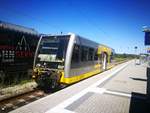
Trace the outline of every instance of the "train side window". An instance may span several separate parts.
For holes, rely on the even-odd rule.
[[[98,56],[97,51],[95,51],[94,60],[97,61],[98,60]]]
[[[82,46],[81,51],[82,49],[81,57],[81,61],[88,61],[88,47]]]
[[[93,48],[89,48],[88,56],[88,60],[91,61],[95,58],[93,58],[94,56],[94,49]]]
[[[72,62],[75,62],[73,63],[78,62],[79,62],[79,53],[80,53],[79,49],[79,45],[75,44],[74,47],[72,57]]]

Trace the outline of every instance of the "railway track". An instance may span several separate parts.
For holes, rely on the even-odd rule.
[[[8,99],[1,101],[0,102],[0,113],[7,113],[13,110],[25,105],[37,100],[51,94],[52,92],[45,93],[44,91],[37,89],[36,89],[32,91],[18,96]]]

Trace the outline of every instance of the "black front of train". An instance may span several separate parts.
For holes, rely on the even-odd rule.
[[[64,69],[64,62],[66,50],[68,42],[68,38],[65,37],[67,36],[46,36],[48,37],[43,37],[38,48],[37,48],[38,50],[35,57],[35,62],[33,72],[33,76],[32,76],[35,80],[40,88],[45,89],[54,89],[59,87],[60,85],[61,74]]]
[[[33,74],[33,76],[32,76],[34,80],[35,80],[39,87],[40,88],[45,90],[46,89],[54,89],[59,87],[60,85],[59,80],[60,82],[61,72],[60,70],[56,68],[55,69],[53,68],[49,68],[53,66],[51,65],[52,66],[48,66],[48,63],[44,62],[40,62],[42,63],[38,63],[34,69]],[[61,65],[63,63],[61,62],[54,62],[52,63],[51,61],[51,64],[55,64],[55,66]]]

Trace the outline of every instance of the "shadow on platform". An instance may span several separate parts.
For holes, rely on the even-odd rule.
[[[147,81],[147,79],[139,78],[130,77],[131,79],[136,80],[143,81]]]
[[[147,76],[147,93],[145,94],[141,94],[136,92],[132,92],[132,98],[131,96],[130,106],[129,113],[150,113],[150,68],[147,68],[147,73],[146,71]],[[146,80],[137,78],[131,78],[134,80],[146,81]]]
[[[131,96],[130,106],[129,113],[146,113],[150,113],[150,112],[148,112],[148,105],[146,101],[147,101],[146,95],[133,92],[132,93],[132,98]]]

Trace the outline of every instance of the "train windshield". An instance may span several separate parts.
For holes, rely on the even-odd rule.
[[[39,64],[46,63],[48,63],[46,64],[52,65],[48,67],[56,68],[59,66],[57,66],[58,62],[59,64],[63,62],[65,59],[68,42],[69,38],[69,36],[45,36],[47,37],[43,37],[40,43],[39,50],[38,49],[37,59],[36,63],[41,63]],[[51,64],[55,65],[56,66],[52,66],[53,65]]]
[[[40,50],[38,56],[39,60],[42,61],[47,61],[47,62],[51,61],[62,60],[63,55],[62,50],[60,56],[58,53],[59,49],[58,51],[59,47],[59,43],[61,43],[57,41],[55,42],[49,42],[45,41],[47,42],[43,42],[40,48]],[[56,57],[57,55],[57,59]]]

